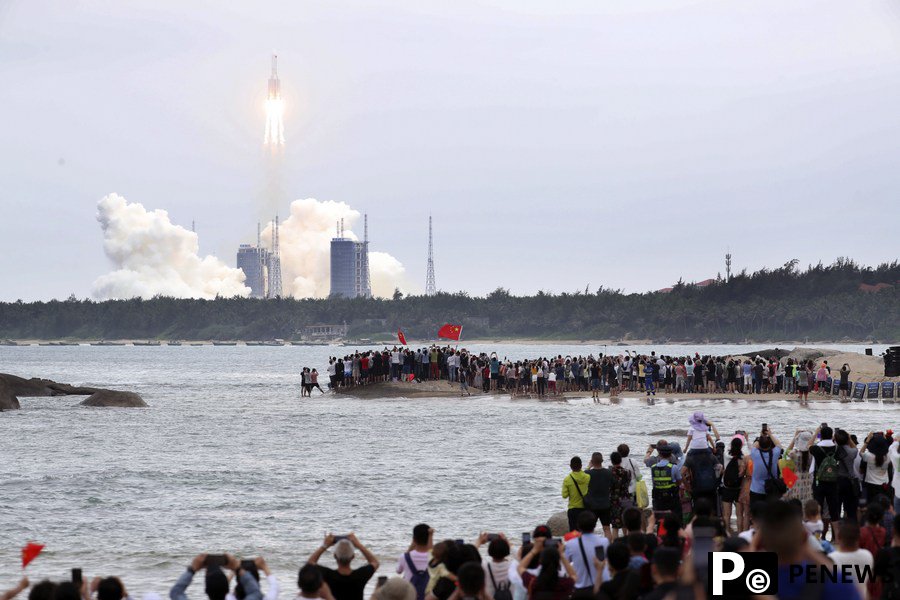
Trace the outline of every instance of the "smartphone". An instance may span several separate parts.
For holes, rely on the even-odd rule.
[[[347,535],[333,535],[333,540],[335,544],[343,540],[345,540],[349,538],[349,536]]]
[[[204,563],[205,568],[214,567],[225,567],[227,564],[227,557],[223,554],[208,554]]]
[[[458,545],[464,545],[465,543],[464,539],[456,539],[455,542]]]
[[[83,580],[82,569],[80,568],[73,568],[71,571],[71,579],[72,583],[74,583],[79,586],[82,584]]]
[[[388,578],[388,576],[384,575],[380,576],[379,576],[377,580],[376,589],[381,587],[387,582]]]
[[[763,423],[762,426],[762,430],[763,432],[767,432],[768,431],[768,427],[767,423]]]
[[[605,547],[603,546],[597,546],[595,549],[595,555],[598,561],[604,561],[605,559]]]
[[[650,444],[650,447],[655,450],[657,448],[657,444]]]
[[[562,540],[559,538],[546,538],[544,542],[544,546],[545,548],[552,547],[556,547],[560,544]]]
[[[531,543],[531,533],[529,532],[524,532],[522,535],[522,545],[526,544]]]
[[[241,569],[253,573],[257,573],[257,567],[254,559],[243,559],[241,562]]]
[[[490,542],[500,538],[500,535],[495,533],[489,533],[487,536],[487,541]]]

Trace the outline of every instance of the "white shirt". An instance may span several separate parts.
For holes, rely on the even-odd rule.
[[[865,483],[879,485],[888,483],[888,463],[889,457],[885,457],[885,459],[880,467],[876,465],[876,456],[867,450],[861,456],[861,460],[865,461],[867,465],[865,479]]]
[[[565,544],[565,555],[573,567],[576,573],[575,588],[582,588],[591,587],[597,579],[596,568],[594,564],[595,549],[602,546],[605,550],[610,542],[606,537],[595,533],[589,533],[570,540]],[[581,546],[582,545],[588,562],[586,566],[582,553]]]
[[[857,549],[856,551],[848,552],[834,551],[827,556],[839,567],[845,565],[856,565],[861,569],[865,566],[874,567],[874,563],[872,555],[868,550],[862,549]],[[850,569],[851,575],[856,583],[861,598],[867,598],[867,593],[866,584],[857,577],[856,569]]]
[[[509,584],[509,570],[510,562],[508,559],[498,562],[489,557],[483,561],[483,565],[485,573],[485,590],[489,598],[493,597],[495,592],[494,581],[499,586],[503,587],[504,582]]]
[[[896,476],[900,471],[900,452],[898,452],[898,446],[900,446],[900,442],[894,441],[889,448],[888,458],[894,466],[895,477],[893,479],[894,495],[900,497],[900,476]]]
[[[412,561],[417,570],[426,571],[430,557],[430,553],[413,550],[409,552]],[[406,581],[410,581],[415,573],[408,566],[405,553],[399,556],[396,572],[401,575]]]

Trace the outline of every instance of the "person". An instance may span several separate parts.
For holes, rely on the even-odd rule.
[[[612,474],[610,470],[603,467],[603,457],[601,452],[593,452],[590,461],[590,467],[586,472],[590,478],[584,500],[585,508],[594,513],[602,524],[604,533],[607,538],[611,537],[610,529],[611,519],[611,496]]]
[[[263,594],[263,600],[277,600],[279,589],[279,584],[276,576],[272,574],[264,558],[262,557],[256,557],[250,565],[246,560],[244,563],[248,571],[258,583],[260,580],[259,572],[262,571],[266,576],[268,588],[265,594]],[[239,580],[233,594],[229,594],[226,600],[246,600],[246,592]],[[144,600],[148,600],[145,596]]]
[[[412,541],[408,550],[398,560],[396,572],[413,585],[416,590],[417,600],[424,600],[425,594],[425,589],[429,582],[429,578],[427,569],[431,550],[433,546],[433,538],[434,530],[422,522],[413,528]]]
[[[314,367],[309,375],[308,384],[308,396],[311,396],[312,389],[316,388],[323,394],[325,393],[318,381],[318,372]]]
[[[808,499],[803,507],[804,515],[803,521],[804,527],[807,531],[809,535],[814,537],[818,540],[824,539],[824,523],[821,517],[821,509],[819,503],[814,499]]]
[[[900,598],[900,519],[894,519],[889,545],[882,548],[875,557],[874,564],[874,570],[876,581],[882,585],[881,598],[892,600]]]
[[[838,525],[837,550],[827,555],[843,574],[849,574],[856,585],[859,593],[859,598],[867,598],[867,591],[866,582],[859,578],[857,569],[874,568],[874,559],[870,551],[860,548],[860,527],[854,522],[843,522]],[[841,569],[839,568],[849,565],[851,569]]]
[[[776,489],[778,484],[767,484],[769,480],[779,481],[778,462],[781,456],[782,447],[780,443],[768,427],[763,429],[757,442],[755,442],[750,454],[753,465],[750,490],[750,502],[764,501],[768,499],[778,499],[783,494],[783,490]]]
[[[840,401],[848,401],[849,385],[849,377],[851,370],[846,362],[842,367],[839,373],[840,379],[839,383]]]
[[[681,554],[677,549],[665,547],[660,549],[654,553],[651,563],[651,574],[655,587],[648,593],[640,596],[640,600],[665,600],[676,588],[679,580],[681,567]]]
[[[808,402],[808,398],[809,388],[811,384],[810,379],[811,375],[806,366],[801,364],[802,365],[798,365],[797,374],[797,389],[801,405],[806,405]]]
[[[889,484],[889,473],[888,469],[889,463],[887,457],[890,445],[882,432],[869,432],[860,450],[860,459],[866,466],[863,483],[866,499],[870,502],[887,491]]]
[[[839,505],[843,510],[844,518],[851,522],[857,522],[860,491],[860,482],[856,462],[859,453],[856,444],[847,431],[838,428],[834,435],[834,443],[836,444],[835,457],[838,463],[837,474],[837,486]],[[832,521],[840,518],[840,512],[837,517],[832,517]]]
[[[637,482],[642,480],[643,476],[641,471],[640,464],[630,456],[630,447],[625,443],[617,445],[616,451],[622,456],[622,467],[631,474],[629,482],[628,492],[633,502],[636,502],[636,492]]]
[[[569,528],[569,531],[574,531],[576,527],[578,515],[585,510],[585,498],[591,478],[588,474],[582,471],[582,461],[580,457],[576,456],[570,460],[570,466],[571,472],[563,479],[561,494],[563,499],[568,499],[568,508],[567,512]]]
[[[575,592],[581,594],[588,594],[593,588],[595,582],[600,575],[596,570],[593,559],[597,547],[604,547],[604,552],[609,545],[608,537],[595,534],[598,517],[588,509],[579,515],[577,525],[580,535],[571,539],[565,543],[564,552],[565,557],[575,570]]]
[[[660,513],[671,513],[677,515],[680,519],[682,510],[679,495],[679,483],[682,477],[681,468],[683,464],[673,462],[673,449],[666,444],[657,444],[656,449],[659,459],[651,468],[651,475],[653,486],[651,494],[653,511],[660,519]]]
[[[790,571],[800,566],[804,571],[808,568],[816,569],[822,566],[829,566],[821,552],[813,552],[810,545],[806,542],[807,534],[797,513],[787,502],[775,501],[765,506],[759,514],[760,518],[759,538],[755,542],[767,551],[776,553],[778,560],[778,599],[783,600],[799,600],[809,598],[863,600],[855,584],[825,577],[814,582],[804,577],[793,577]]]
[[[881,549],[887,547],[890,543],[890,536],[887,530],[883,527],[884,511],[881,505],[873,500],[866,508],[865,517],[866,525],[860,528],[859,547],[870,552],[873,557],[877,556]],[[866,585],[869,598],[880,598],[882,589],[881,582],[874,580],[868,580]]]
[[[480,562],[470,561],[461,565],[458,571],[458,593],[457,598],[460,600],[486,600],[485,591],[485,576],[483,568]]]
[[[610,502],[609,516],[610,520],[610,526],[604,525],[604,530],[611,539],[616,539],[619,530],[622,526],[622,512],[635,504],[629,490],[632,473],[624,468],[622,456],[617,452],[613,452],[610,456],[612,467],[611,471],[612,481],[609,494]]]
[[[823,526],[822,539],[826,538],[831,520],[837,522],[840,518],[840,506],[838,490],[838,464],[835,456],[837,448],[833,440],[833,429],[823,422],[815,431],[815,436],[819,440],[808,449],[813,459],[813,497],[821,507],[827,507],[829,519],[823,519]]]
[[[535,538],[533,546],[527,555],[523,556],[517,570],[527,591],[529,600],[567,600],[573,592],[576,574],[571,564],[562,553],[562,542],[557,546],[550,545],[546,547],[548,538]],[[535,557],[539,557],[540,570],[536,576],[529,571],[529,565]],[[560,564],[565,570],[565,575],[560,576]]]
[[[28,600],[54,600],[58,584],[49,580],[45,579],[34,585],[29,592],[28,596]]]
[[[709,432],[709,428],[714,427],[706,419],[702,411],[696,411],[689,419],[689,428],[687,436],[686,446],[688,454],[695,451],[708,451],[715,443]],[[715,440],[720,439],[717,430]]]
[[[205,592],[209,600],[225,600],[229,590],[229,580],[220,567],[206,564],[208,555],[204,553],[196,556],[186,570],[179,578],[169,592],[169,599],[174,600],[187,600],[186,590],[190,585],[196,572],[205,569]],[[234,577],[238,580],[246,593],[245,600],[261,600],[262,596],[258,584],[252,575],[242,567],[241,561],[232,555],[224,554],[225,566],[234,573]]]
[[[326,535],[324,541],[308,560],[309,564],[318,565],[324,579],[336,600],[363,600],[364,590],[367,583],[379,568],[379,562],[373,553],[362,544],[354,533],[350,533],[346,537],[336,541],[336,537],[332,534]],[[324,552],[333,545],[333,553],[338,569],[333,569],[318,564],[319,560]],[[359,550],[368,563],[356,569],[352,569],[350,565],[355,557],[354,549]]]
[[[737,530],[738,532],[743,530],[746,523],[746,512],[748,507],[746,503],[742,502],[741,495],[744,480],[747,476],[748,460],[743,454],[743,437],[735,435],[731,440],[728,453],[730,457],[724,468],[719,496],[722,504],[722,515],[726,530],[730,536],[735,533],[731,528],[732,507],[735,507]]]
[[[11,600],[20,593],[29,588],[30,583],[28,578],[23,576],[17,584],[17,585],[10,589],[4,592],[0,593],[0,600]]]
[[[400,577],[392,577],[383,584],[375,589],[371,597],[372,600],[416,600],[416,592],[414,587],[407,581]]]
[[[489,541],[487,550],[488,558],[484,560],[483,566],[488,576],[485,582],[485,595],[496,600],[507,600],[511,599],[509,575],[510,562],[509,558],[511,551],[510,545],[505,535],[501,533]],[[477,546],[479,546],[489,539],[488,534],[484,533],[479,538]]]
[[[640,579],[637,573],[630,568],[631,553],[626,543],[622,540],[617,540],[611,543],[606,552],[606,563],[610,576],[609,580],[595,585],[595,592],[598,596],[613,599],[628,599],[637,597],[640,586]]]
[[[298,574],[298,586],[300,591],[299,598],[312,599],[335,600],[319,568],[315,565],[307,563],[300,568]]]

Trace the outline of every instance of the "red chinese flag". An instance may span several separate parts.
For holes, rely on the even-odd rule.
[[[453,324],[446,324],[441,327],[437,334],[439,338],[451,339],[458,341],[460,337],[461,333],[462,326]]]
[[[782,478],[785,483],[789,489],[793,488],[798,480],[798,476],[789,468],[783,468],[781,474],[782,472]]]
[[[43,549],[45,545],[29,542],[21,549],[22,559],[22,567],[23,569],[39,555]]]
[[[407,381],[410,382],[414,381],[416,377],[414,374],[409,374],[407,377]]]
[[[398,329],[397,335],[400,343],[402,344],[400,345],[407,345],[407,342],[402,330]]]

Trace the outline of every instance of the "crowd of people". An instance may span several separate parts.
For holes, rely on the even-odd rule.
[[[752,435],[742,429],[726,435],[700,411],[691,415],[684,441],[661,439],[649,445],[642,456],[633,456],[629,446],[621,443],[607,458],[600,452],[592,452],[586,469],[580,456],[571,457],[560,495],[568,503],[565,522],[539,525],[520,536],[488,531],[471,540],[439,539],[428,524],[415,525],[408,549],[398,557],[394,577],[382,576],[372,583],[381,566],[378,557],[353,534],[327,535],[297,571],[298,597],[311,600],[548,600],[586,599],[597,600],[704,598],[708,550],[777,553],[779,599],[900,599],[900,480],[900,443],[890,430],[868,433],[863,438],[823,423],[781,438],[765,423]],[[263,558],[241,560],[233,555],[196,555],[168,592],[170,600],[185,600],[196,575],[203,571],[204,594],[211,600],[276,600],[281,586]],[[26,578],[0,598],[10,600],[30,587],[27,600],[130,600],[124,582],[114,577],[58,583],[43,581],[31,587]],[[804,580],[791,568],[801,565],[834,571],[835,579]],[[324,564],[330,552],[334,567]]]
[[[474,353],[448,346],[413,349],[395,346],[391,349],[358,352],[342,357],[330,357],[327,370],[330,390],[385,381],[445,380],[460,384],[461,393],[469,393],[469,388],[489,392],[506,392],[515,395],[560,396],[567,392],[591,392],[595,398],[602,394],[616,395],[621,391],[639,392],[651,396],[658,392],[711,394],[718,393],[760,394],[767,393],[797,394],[804,403],[811,391],[823,395],[830,395],[832,377],[839,381],[839,397],[846,399],[850,390],[850,367],[845,363],[833,377],[828,362],[800,361],[789,358],[770,357],[702,356],[698,353],[692,356],[640,355],[629,352],[614,356],[558,356],[514,361],[494,353]]]

